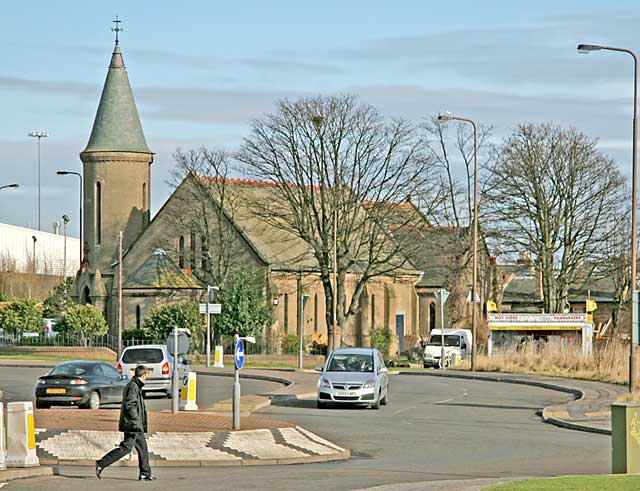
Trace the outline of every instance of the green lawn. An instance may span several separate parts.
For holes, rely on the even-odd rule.
[[[640,489],[640,476],[616,475],[600,475],[596,476],[564,477],[541,479],[532,479],[505,483],[490,486],[483,488],[483,491],[571,491],[577,490],[618,491],[626,490],[633,491]]]

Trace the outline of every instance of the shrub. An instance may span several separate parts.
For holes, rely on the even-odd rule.
[[[265,303],[263,292],[263,285],[261,279],[256,272],[244,269],[232,271],[218,295],[218,301],[222,306],[222,313],[214,317],[215,329],[218,334],[229,335],[239,334],[240,336],[255,335],[261,334],[264,326],[272,322],[271,307]]]
[[[92,305],[76,305],[69,308],[55,327],[57,332],[65,334],[78,334],[84,344],[87,344],[87,336],[103,335],[108,332],[108,326],[102,313]]]
[[[9,293],[8,292],[0,291],[0,302],[11,302],[17,300],[16,297]]]
[[[370,342],[371,348],[375,348],[379,350],[384,356],[388,356],[391,342],[391,335],[390,330],[384,327],[379,328],[375,328],[371,330]]]
[[[43,327],[42,320],[43,308],[41,304],[33,300],[16,300],[0,307],[0,325],[6,332],[43,332]]]
[[[292,334],[288,334],[283,337],[281,343],[282,354],[294,354],[298,352],[299,348],[299,336]]]
[[[174,327],[189,329],[194,336],[202,331],[204,327],[204,318],[199,312],[199,307],[197,303],[186,301],[184,302],[161,305],[152,308],[140,331],[143,335],[143,339],[158,340],[166,339]]]
[[[57,318],[63,316],[67,309],[75,304],[71,296],[74,284],[74,278],[67,278],[50,292],[43,304],[44,309],[43,316],[47,318]]]
[[[315,355],[321,355],[326,356],[327,354],[327,350],[328,348],[326,344],[321,344],[314,341],[313,341],[311,349],[310,354]]]

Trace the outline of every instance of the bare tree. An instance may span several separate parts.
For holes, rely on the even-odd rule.
[[[448,124],[444,124],[433,117],[422,124],[421,128],[426,135],[425,142],[426,148],[438,171],[437,187],[429,190],[429,194],[419,203],[424,212],[433,224],[459,227],[469,223],[473,208],[473,151],[473,131],[468,125],[456,124],[455,140],[451,142],[447,135],[451,133],[447,128]],[[492,126],[478,125],[478,170],[481,177],[495,156],[495,149],[491,141],[493,130]],[[480,187],[485,180],[479,179]]]
[[[526,124],[518,127],[514,134],[505,141],[498,159],[493,166],[485,195],[485,214],[493,233],[493,245],[504,254],[530,250],[541,272],[545,312],[563,312],[568,306],[569,288],[578,280],[583,280],[592,273],[592,264],[602,261],[602,245],[616,230],[608,226],[622,210],[624,182],[613,161],[598,150],[595,141],[575,129],[564,130],[551,124]]]
[[[204,283],[222,285],[233,267],[236,259],[234,254],[239,238],[233,227],[234,215],[237,209],[238,197],[228,191],[228,176],[231,169],[229,155],[225,152],[203,148],[184,151],[179,149],[174,153],[175,165],[171,172],[170,184],[177,188],[186,179],[186,185],[182,187],[183,193],[174,194],[177,204],[170,218],[179,230],[185,231],[186,235],[183,241],[194,241],[200,247],[184,247],[180,251],[180,243],[171,252],[183,262],[183,266],[190,266],[195,276]]]
[[[274,184],[268,198],[253,205],[265,220],[303,240],[317,264],[325,295],[328,327],[332,325],[333,295],[337,294],[337,323],[343,328],[348,319],[358,312],[360,296],[368,280],[375,276],[402,271],[408,264],[389,228],[406,226],[420,216],[412,205],[404,205],[408,197],[419,194],[430,183],[429,162],[421,152],[421,141],[414,128],[404,120],[396,120],[386,123],[375,108],[361,103],[351,96],[304,98],[294,102],[286,100],[280,101],[276,112],[254,121],[251,134],[245,141],[238,155],[246,173],[254,178]],[[337,292],[333,291],[331,279],[332,268],[334,223],[336,227]],[[352,297],[348,300],[344,286],[347,273],[356,273],[357,279]]]

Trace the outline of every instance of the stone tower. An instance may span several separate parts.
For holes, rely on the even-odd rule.
[[[112,266],[118,259],[118,232],[123,231],[125,251],[142,233],[149,223],[150,191],[150,168],[154,155],[147,146],[118,41],[116,41],[88,145],[79,155],[83,163],[84,187],[83,191],[84,209],[84,257],[76,292],[80,303],[91,303],[104,312],[111,322],[107,300],[111,293],[114,274]]]

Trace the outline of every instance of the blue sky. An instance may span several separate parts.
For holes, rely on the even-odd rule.
[[[36,223],[36,141],[26,136],[29,131],[48,131],[51,136],[42,141],[42,219],[45,231],[65,213],[74,219],[77,214],[77,181],[54,175],[57,169],[81,170],[79,154],[88,140],[113,45],[111,21],[117,13],[123,21],[121,45],[149,147],[157,154],[152,169],[152,205],[155,212],[171,192],[165,181],[172,164],[171,153],[177,148],[208,146],[235,150],[247,133],[251,119],[272,110],[278,98],[353,92],[391,117],[400,116],[416,121],[445,110],[494,126],[496,143],[522,121],[549,122],[575,127],[600,140],[600,146],[629,175],[630,160],[632,68],[630,57],[613,53],[576,54],[575,45],[580,42],[617,45],[640,51],[640,41],[636,33],[640,18],[638,2],[556,1],[518,2],[496,1],[342,1],[302,2],[298,1],[172,2],[165,1],[57,2],[36,1],[3,3],[3,28],[0,33],[4,61],[0,65],[0,101],[4,117],[0,119],[0,184],[19,182],[21,189],[0,191],[0,221],[23,226]],[[75,219],[69,229],[77,235]]]

